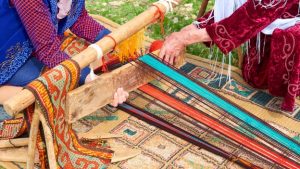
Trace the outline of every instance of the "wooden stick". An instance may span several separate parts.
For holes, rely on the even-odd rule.
[[[26,162],[27,160],[27,152],[28,148],[26,147],[23,147],[19,148],[14,148],[4,149],[0,149],[0,161],[5,161],[22,162]]]
[[[109,30],[114,31],[120,27],[121,25],[106,18],[102,16],[90,14],[93,18],[99,22],[104,26],[109,29]],[[155,40],[151,38],[146,36],[145,39],[145,44],[146,46],[150,46],[150,44]]]
[[[140,30],[151,24],[158,19],[160,15],[156,7],[152,6],[149,9],[134,18],[125,24],[121,26],[116,30],[110,34],[116,41],[118,43],[122,42]],[[27,107],[32,104],[35,100],[34,96],[29,90],[25,89],[21,91],[21,92],[10,99],[3,104],[4,108],[9,115],[13,115],[19,112]],[[88,48],[83,51],[77,55],[72,58],[79,64],[81,69],[87,66],[93,62],[97,59],[97,51],[92,48]],[[104,38],[96,43],[102,49],[104,54],[110,52],[114,47],[114,41],[110,38]],[[166,10],[164,6],[160,4],[156,4],[161,10],[164,14]],[[178,0],[179,3],[182,0]]]
[[[23,167],[23,165],[25,169],[25,164],[20,163],[16,163],[8,162],[0,161],[0,166],[4,167],[4,169],[19,169]]]
[[[9,148],[18,147],[27,146],[28,144],[29,139],[27,138],[15,138],[17,139],[4,140],[0,140],[0,148]]]
[[[200,7],[197,17],[198,18],[202,17],[205,13],[206,9],[208,5],[208,1],[210,0],[203,0]]]
[[[28,146],[28,158],[26,166],[27,169],[33,169],[34,167],[35,154],[36,146],[37,136],[40,122],[39,117],[39,115],[37,111],[40,111],[36,109],[38,109],[38,105],[36,104],[35,110],[33,115],[31,124],[30,133],[29,141]]]
[[[42,124],[44,132],[44,135],[46,143],[48,159],[50,169],[57,169],[57,165],[55,153],[54,148],[53,139],[50,128],[49,127],[47,124],[47,122],[43,115],[41,108],[36,104],[35,114],[36,113],[37,113]]]

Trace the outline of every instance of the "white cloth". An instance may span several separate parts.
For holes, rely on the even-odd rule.
[[[62,19],[66,17],[71,9],[72,1],[73,0],[59,0],[59,2],[57,4],[59,12],[58,11],[57,17],[58,19]]]
[[[232,15],[233,12],[247,2],[247,0],[215,0],[214,11],[214,21],[217,22],[228,17]],[[282,19],[277,19],[265,28],[262,31],[262,33],[269,35],[273,33],[273,32],[276,28],[283,29],[283,30],[293,26],[299,21],[300,21],[300,17],[294,17],[296,18]]]

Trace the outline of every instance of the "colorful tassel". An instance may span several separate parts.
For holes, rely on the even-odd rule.
[[[114,54],[118,56],[121,63],[136,59],[143,54],[145,50],[144,43],[145,37],[144,32],[145,34],[145,29],[142,29],[142,30],[138,32],[129,38],[118,45],[116,47],[114,52],[115,52]]]

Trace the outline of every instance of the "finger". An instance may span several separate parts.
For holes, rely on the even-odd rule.
[[[169,61],[170,56],[170,52],[166,52],[163,62],[164,62],[168,63]]]
[[[118,103],[118,94],[116,93],[115,92],[114,97],[112,104],[114,107],[117,107]]]
[[[124,93],[126,100],[129,96],[129,93],[125,91]]]
[[[126,98],[124,97],[119,97],[118,99],[118,103],[121,104],[126,101]]]
[[[159,56],[160,59],[163,60],[164,60],[165,52],[166,51],[165,48],[166,50],[165,46],[164,44],[160,51]]]
[[[121,96],[123,91],[123,89],[122,88],[118,88],[117,91],[118,96]]]
[[[174,54],[173,61],[173,65],[177,63],[178,57],[179,57],[181,52],[177,52]]]
[[[179,56],[173,58],[173,64],[176,64],[177,63],[177,59],[178,57]]]
[[[169,64],[173,65],[174,57],[174,53],[171,57],[170,55]]]

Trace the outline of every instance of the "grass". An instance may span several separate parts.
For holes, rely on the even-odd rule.
[[[151,3],[158,1],[156,0],[96,0],[86,0],[86,7],[88,11],[93,14],[101,15],[110,19],[117,23],[122,24],[126,22],[144,11],[151,5]],[[202,0],[182,0],[181,4],[175,8],[174,12],[170,13],[165,16],[164,26],[166,34],[167,35],[175,31],[178,31],[185,26],[191,24],[196,18]],[[209,55],[209,49],[205,47],[201,44],[195,44],[187,47],[187,52],[192,54],[207,58]],[[161,32],[159,24],[154,24],[148,28],[147,35],[154,39],[162,39],[164,38]],[[212,9],[212,2],[211,0],[208,9]],[[235,64],[237,63],[237,59],[233,59],[233,63]]]

